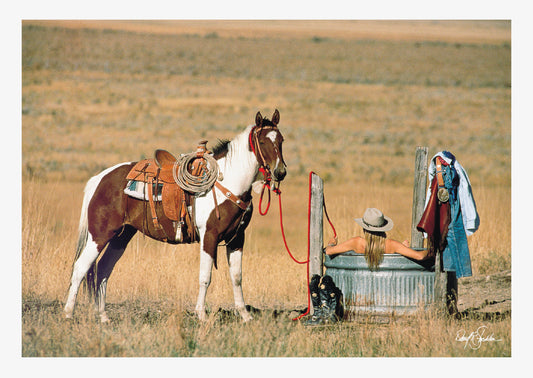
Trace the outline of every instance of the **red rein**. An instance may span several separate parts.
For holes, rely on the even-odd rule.
[[[307,296],[308,304],[306,312],[295,318],[292,320],[298,320],[309,314],[311,305],[309,285],[309,271],[310,249],[310,226],[311,194],[312,174],[315,173],[311,171],[309,174],[309,189],[308,212],[307,243],[307,259],[304,261],[298,261],[293,255],[288,247],[284,231],[281,198],[281,192],[279,189],[279,184],[271,189],[278,195],[279,203],[280,225],[282,235],[284,244],[287,251],[292,260],[298,264],[306,264],[307,278]],[[272,179],[269,171],[264,166],[264,161],[263,161],[259,170],[263,175],[265,179],[261,193],[259,204],[259,211],[260,215],[265,216],[268,212],[270,206],[271,198],[270,192],[271,188],[270,184]],[[268,189],[268,201],[265,211],[262,210],[262,203],[265,189]],[[249,138],[249,144],[252,151],[257,157],[256,152],[252,137],[255,127],[254,127],[250,133]],[[334,237],[336,237],[336,231],[328,216],[324,200],[323,206],[326,217],[334,233]],[[261,154],[261,160],[264,160]]]
[[[270,185],[271,179],[270,175],[264,167],[261,167],[259,170],[263,175],[265,177],[265,181],[263,185],[259,202],[259,213],[263,216],[267,214],[270,206],[271,198],[270,189],[271,189]],[[268,189],[268,201],[266,209],[262,212],[262,203],[265,190],[266,189]],[[281,193],[278,188],[274,188],[274,192],[280,195]]]
[[[307,259],[304,261],[300,261],[295,258],[288,247],[284,230],[282,209],[281,192],[278,188],[274,187],[273,191],[278,195],[280,222],[280,226],[284,244],[287,252],[293,261],[298,264],[306,264],[307,278],[307,289],[308,297],[307,295],[308,304],[306,312],[295,318],[292,320],[298,320],[309,314],[311,305],[309,285],[309,271],[310,249],[310,228],[311,192],[312,174],[315,173],[311,171],[309,174],[309,187],[308,210],[307,242]],[[264,183],[259,202],[259,212],[262,216],[266,215],[269,209],[271,197],[270,194],[270,180],[268,180]],[[261,210],[265,188],[268,188],[268,203],[264,212]],[[324,201],[323,205],[326,217],[333,231],[335,237],[337,236],[335,228],[330,220],[326,208]]]

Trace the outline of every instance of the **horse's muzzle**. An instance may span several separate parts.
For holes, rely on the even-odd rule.
[[[282,181],[285,177],[287,173],[286,168],[284,167],[279,167],[274,170],[273,175],[274,180],[280,182],[278,181]]]

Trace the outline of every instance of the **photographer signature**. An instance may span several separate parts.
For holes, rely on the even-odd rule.
[[[468,345],[472,349],[476,350],[480,348],[483,342],[494,342],[503,341],[500,339],[495,339],[493,332],[489,335],[485,335],[487,328],[486,326],[480,326],[476,331],[472,332],[468,335],[465,334],[467,333],[463,330],[458,331],[456,337],[456,341],[465,343],[464,348],[465,350]]]

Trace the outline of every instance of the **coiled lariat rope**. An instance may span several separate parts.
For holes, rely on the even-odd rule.
[[[295,321],[298,320],[310,313],[311,299],[311,295],[309,287],[310,280],[309,273],[310,251],[310,239],[311,237],[310,232],[312,185],[312,176],[314,172],[310,171],[309,176],[308,214],[307,235],[307,259],[303,261],[297,260],[291,252],[288,246],[284,230],[283,221],[281,194],[279,187],[272,189],[278,196],[279,208],[280,226],[283,240],[286,250],[293,261],[298,264],[306,264],[306,273],[307,289],[308,297],[307,295],[308,304],[306,312],[291,320]],[[265,182],[263,187],[259,204],[259,210],[261,215],[266,215],[270,205],[270,186],[268,182]],[[268,202],[267,207],[263,214],[261,210],[261,202],[265,188],[268,188]],[[328,215],[325,203],[325,199],[323,199],[323,207],[326,218],[332,229],[335,239],[337,235],[335,228]]]
[[[206,162],[206,168],[201,175],[197,176],[193,175],[188,169],[190,163],[199,157],[196,152],[179,156],[175,163],[172,171],[174,180],[182,189],[191,193],[203,193],[211,190],[219,176],[219,170],[218,163],[210,153],[205,153],[202,157]]]

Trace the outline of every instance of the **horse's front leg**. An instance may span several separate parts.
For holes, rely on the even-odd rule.
[[[233,289],[234,296],[234,300],[236,308],[245,322],[252,320],[253,318],[246,308],[243,295],[242,286],[242,248],[237,249],[233,249],[227,245],[226,249],[227,253],[227,259],[229,267],[229,271]]]
[[[204,238],[201,243],[200,256],[199,281],[199,292],[196,306],[195,311],[200,321],[207,321],[207,315],[205,307],[206,296],[208,288],[211,282],[212,269],[214,262],[213,258],[211,254],[207,252],[211,246],[210,242]],[[214,247],[216,249],[216,243]]]

